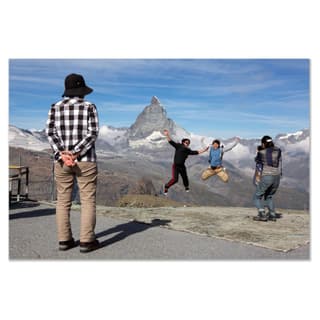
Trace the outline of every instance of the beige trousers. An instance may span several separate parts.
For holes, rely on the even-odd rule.
[[[57,190],[57,195],[56,218],[57,225],[58,241],[69,241],[72,237],[72,233],[70,219],[70,211],[72,203],[72,192],[75,177],[77,180],[80,194],[81,208],[80,235],[80,242],[90,242],[96,239],[94,231],[96,223],[96,197],[97,175],[97,164],[93,162],[77,162],[76,166],[72,167],[69,167],[60,163],[55,163],[55,175]]]
[[[223,167],[218,167],[220,168],[213,169],[210,167],[203,171],[203,172],[201,176],[202,180],[205,180],[212,176],[216,175],[224,182],[228,182],[229,177],[227,173]]]

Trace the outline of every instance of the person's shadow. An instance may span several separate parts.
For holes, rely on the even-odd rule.
[[[129,236],[134,234],[137,233],[142,232],[150,228],[161,226],[164,226],[171,222],[171,220],[152,219],[151,223],[145,223],[136,221],[132,221],[118,225],[113,228],[100,232],[96,234],[96,238],[100,238],[108,235],[113,233],[117,233],[116,235],[111,238],[105,240],[101,242],[99,248],[110,245],[114,243],[122,240]]]

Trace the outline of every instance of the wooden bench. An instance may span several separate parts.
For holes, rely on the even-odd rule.
[[[9,202],[10,202],[14,199],[19,202],[19,201],[24,200],[28,200],[28,196],[29,174],[29,167],[24,166],[10,165],[9,166]],[[25,178],[25,189],[23,194],[21,188],[23,178]],[[13,187],[15,180],[17,183],[17,191],[15,195],[13,192]]]

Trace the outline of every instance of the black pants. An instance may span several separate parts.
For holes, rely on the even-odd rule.
[[[185,165],[179,165],[173,164],[172,167],[172,177],[168,183],[166,185],[165,183],[165,188],[168,189],[173,185],[178,182],[179,174],[180,174],[183,180],[183,185],[184,183],[185,188],[189,187],[189,182]]]

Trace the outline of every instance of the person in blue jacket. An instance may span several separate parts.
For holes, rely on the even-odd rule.
[[[224,182],[228,182],[229,178],[229,176],[222,164],[222,161],[224,153],[229,151],[233,149],[238,143],[239,142],[239,138],[237,138],[235,142],[230,148],[226,149],[221,144],[219,140],[214,140],[210,149],[209,157],[209,161],[210,165],[206,170],[204,170],[201,176],[202,180],[206,180],[210,177],[216,175]]]

